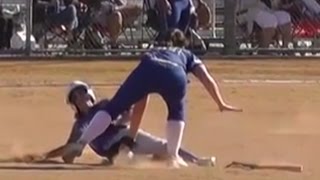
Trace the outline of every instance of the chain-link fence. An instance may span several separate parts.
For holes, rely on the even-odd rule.
[[[90,1],[82,0],[77,3],[67,0],[0,0],[1,7],[0,32],[0,54],[15,55],[40,55],[47,56],[51,55],[104,56],[128,56],[137,55],[154,45],[160,29],[163,24],[155,23],[152,17],[156,15],[150,10],[154,9],[157,0],[128,0],[124,2],[106,0],[96,5],[95,0]],[[292,56],[312,54],[314,55],[320,52],[319,46],[320,16],[320,6],[318,0],[298,0],[287,1],[276,10],[269,7],[268,0],[193,0],[198,16],[198,25],[194,36],[190,39],[194,46],[190,47],[193,51],[197,50],[197,40],[202,41],[207,49],[205,52],[210,55],[244,55],[267,54]],[[254,14],[250,2],[258,2],[267,5],[263,9],[256,8]],[[289,30],[285,21],[284,9],[290,19]],[[271,23],[276,20],[276,25]]]
[[[239,54],[264,54],[293,56],[310,55],[318,55],[320,51],[319,46],[319,41],[320,23],[320,0],[270,0],[250,1],[258,3],[251,7],[247,0],[237,0],[235,6],[236,6],[235,11],[236,45]]]
[[[158,26],[163,26],[154,22],[155,19],[150,11],[151,9],[155,9],[156,0],[136,0],[128,1],[124,5],[116,4],[115,2],[105,1],[98,5],[91,3],[85,3],[74,6],[66,5],[61,3],[60,6],[66,6],[61,11],[42,20],[33,20],[33,34],[39,46],[34,52],[49,52],[57,54],[74,54],[117,55],[130,55],[144,51],[155,43],[156,37],[159,35]],[[212,26],[199,29],[199,33],[203,38],[210,39],[215,37],[214,29]],[[208,11],[211,17],[214,10],[214,2],[210,0],[208,4]],[[73,18],[72,14],[77,14]]]

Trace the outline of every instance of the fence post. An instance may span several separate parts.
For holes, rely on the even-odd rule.
[[[215,38],[216,38],[216,15],[217,17],[216,10],[216,0],[212,0],[212,8],[211,6],[212,10],[212,37]]]
[[[224,0],[224,54],[227,55],[235,55],[237,50],[235,33],[236,27],[235,21],[236,15],[235,17],[236,0]]]
[[[33,0],[25,0],[27,1],[26,4],[26,9],[27,7],[26,12],[26,45],[25,47],[26,55],[29,56],[31,55],[32,48],[31,47],[31,43],[32,27],[32,16],[33,12],[32,14],[33,8]]]

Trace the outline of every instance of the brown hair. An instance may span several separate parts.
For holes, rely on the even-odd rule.
[[[187,40],[184,34],[181,30],[177,29],[173,29],[173,30],[168,31],[166,38],[166,42],[167,41],[169,45],[177,47],[184,47],[188,45],[188,44]]]

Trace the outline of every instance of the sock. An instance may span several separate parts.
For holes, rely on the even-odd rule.
[[[100,110],[96,113],[91,121],[88,126],[82,134],[82,135],[78,141],[78,142],[82,142],[86,144],[89,143],[101,134],[108,128],[111,123],[112,120],[110,115],[108,112]]]
[[[181,144],[182,141],[185,124],[185,122],[183,121],[174,120],[171,120],[167,121],[167,150],[169,155],[175,157],[179,157],[178,151],[179,151]]]

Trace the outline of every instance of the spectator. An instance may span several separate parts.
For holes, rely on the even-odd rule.
[[[292,39],[292,35],[291,30],[292,30],[291,23],[291,17],[289,13],[283,10],[282,10],[285,4],[284,3],[282,0],[263,0],[268,7],[271,11],[270,12],[276,17],[278,26],[277,26],[279,34],[281,37],[281,38],[283,45],[284,48],[288,48],[288,44],[290,43]]]
[[[78,24],[77,11],[74,0],[34,0],[33,3],[33,19],[34,29],[33,33],[38,41],[46,32],[42,32],[48,28],[48,24],[51,28],[63,26],[67,32],[69,32],[74,29],[77,28]]]
[[[60,0],[53,0],[53,3],[58,7],[56,12],[49,15],[49,18],[52,24],[57,26],[60,25],[61,25],[65,26],[67,30],[72,30],[76,28],[77,28],[78,24],[77,11],[75,4],[76,3],[72,0],[63,0],[61,4],[59,1]]]
[[[81,2],[87,3],[93,13],[92,12],[93,17],[92,21],[95,26],[89,33],[91,34],[91,37],[86,38],[86,44],[89,45],[88,48],[100,48],[100,46],[95,47],[95,41],[92,37],[92,34],[96,34],[97,36],[99,32],[107,34],[110,41],[111,48],[118,48],[119,46],[117,41],[124,28],[129,26],[133,24],[136,19],[140,16],[142,12],[142,8],[137,5],[130,4],[125,2],[121,0],[89,0],[83,1]]]
[[[26,25],[24,16],[20,12],[20,7],[21,6],[17,5],[18,9],[15,13],[14,10],[12,14],[13,28],[13,34],[10,40],[10,43],[11,49],[18,49],[22,50],[22,49],[26,48],[27,34]],[[32,34],[30,37],[31,49],[35,49],[36,45],[34,36]]]
[[[298,8],[301,8],[302,12],[300,13],[306,13],[312,17],[315,18],[319,18],[320,14],[320,6],[319,1],[313,0],[295,0],[297,1],[291,0],[283,0],[283,3],[285,3],[288,10],[294,4],[298,5]]]
[[[9,49],[10,47],[10,40],[12,36],[13,32],[13,24],[12,17],[8,16],[8,14],[14,13],[7,10],[5,10],[1,5],[0,7],[0,49]]]
[[[191,15],[195,10],[195,8],[192,0],[158,0],[157,3],[157,7],[159,11],[160,24],[164,24],[160,27],[160,33],[158,37],[157,38],[158,41],[162,41],[164,37],[164,34],[170,29],[175,29],[175,28],[179,29],[183,32],[187,32],[186,31],[189,26],[189,23],[191,19]]]
[[[291,41],[291,20],[290,16],[287,12],[283,11],[276,10],[273,6],[274,2],[270,0],[263,2],[259,0],[239,0],[237,6],[237,19],[240,24],[247,23],[247,30],[248,34],[252,34],[254,22],[262,29],[259,33],[259,46],[265,48],[269,47],[269,46],[276,34],[277,29],[281,33],[284,47],[287,47],[289,42]]]
[[[308,10],[312,11],[312,13],[319,16],[320,14],[320,7],[319,3],[315,0],[301,0],[308,9]]]

